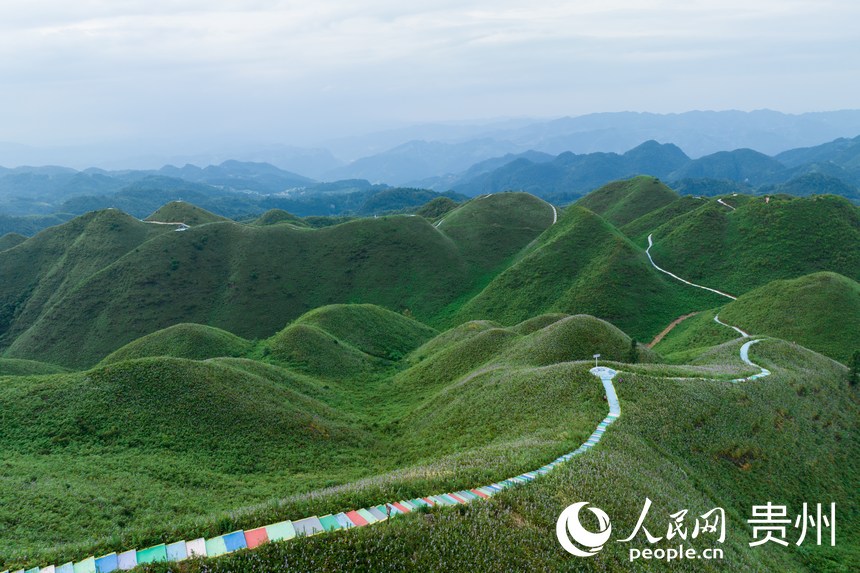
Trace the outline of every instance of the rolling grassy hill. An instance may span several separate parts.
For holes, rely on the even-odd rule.
[[[654,247],[651,252],[657,264],[691,281],[708,286],[713,285],[736,296],[774,280],[798,277],[820,271],[838,272],[854,280],[860,279],[860,210],[845,199],[832,196],[805,198],[774,197],[768,204],[762,197],[739,202],[740,197],[730,199],[738,206],[734,212],[710,200],[705,207],[682,215],[666,223],[654,232]]]
[[[484,290],[456,310],[451,323],[480,319],[492,319],[508,326],[542,313],[554,312],[591,314],[611,322],[640,340],[649,340],[672,320],[691,309],[707,308],[719,302],[715,295],[684,288],[652,268],[641,250],[603,218],[578,205],[569,207],[554,225],[516,262],[493,279]]]
[[[17,233],[8,233],[0,237],[0,251],[6,250],[18,245],[26,240],[26,237]]]
[[[642,369],[624,373],[617,385],[623,411],[622,419],[611,427],[597,448],[530,484],[464,507],[437,509],[396,518],[387,524],[281,543],[211,561],[170,565],[170,570],[186,572],[206,571],[311,570],[352,571],[370,567],[377,571],[426,570],[463,571],[513,569],[551,571],[575,568],[584,571],[630,571],[629,547],[649,547],[642,537],[630,543],[609,543],[593,558],[576,560],[559,548],[554,533],[559,512],[571,503],[586,500],[610,514],[615,542],[632,532],[646,497],[653,501],[648,523],[652,532],[660,537],[671,513],[687,508],[687,523],[717,506],[726,510],[726,542],[718,545],[707,534],[683,543],[699,550],[717,545],[726,552],[722,561],[696,561],[695,571],[734,570],[848,572],[858,557],[857,513],[848,508],[837,515],[843,524],[835,546],[794,545],[798,531],[788,531],[789,547],[768,544],[751,551],[752,531],[748,522],[752,506],[770,502],[786,505],[792,517],[811,499],[837,502],[838,508],[855,504],[858,444],[853,430],[858,413],[856,395],[844,382],[845,369],[810,351],[774,339],[757,346],[752,358],[773,371],[772,377],[741,385],[705,380],[665,378]],[[639,563],[642,570],[690,571],[690,561]],[[542,391],[557,371],[550,367],[532,388]],[[480,414],[487,403],[465,389],[456,398],[471,398]],[[507,382],[491,372],[475,378],[487,383],[495,379],[502,386]],[[533,400],[522,400],[513,414],[514,418],[527,409]],[[528,418],[553,414],[532,410]],[[155,566],[152,571],[168,571],[168,566]],[[653,547],[671,546],[666,540]]]
[[[639,176],[632,179],[611,183],[596,190],[579,200],[576,204],[601,215],[616,226],[621,227],[658,209],[666,208],[680,198],[678,194],[657,179],[652,177]]]
[[[733,331],[714,322],[713,317],[718,311],[720,319],[755,335],[775,336],[804,346],[845,364],[850,364],[853,355],[860,347],[860,287],[856,281],[835,273],[819,272],[793,279],[776,280],[748,292],[718,309],[704,312],[683,322],[655,346],[655,350],[673,361],[687,361],[705,348],[724,342],[738,336]]]
[[[0,331],[8,357],[36,358],[74,367],[90,366],[124,344],[168,326],[186,322],[211,325],[250,338],[268,337],[308,310],[331,303],[368,302],[431,321],[452,300],[475,289],[552,223],[552,207],[527,194],[503,194],[471,202],[448,214],[438,230],[421,217],[400,216],[357,220],[312,231],[288,225],[258,226],[219,221],[175,234],[169,226],[145,224],[114,210],[92,213],[45,232],[15,251],[0,252],[0,272],[15,278],[0,285]],[[186,209],[185,203],[170,207]]]
[[[800,344],[848,365],[854,352],[860,349],[860,283],[835,273],[821,272],[794,279],[774,281],[745,294],[719,311],[721,319],[747,331],[774,336]]]
[[[46,310],[75,291],[81,281],[87,280],[107,266],[129,253],[152,238],[169,231],[166,226],[148,225],[116,210],[108,210],[88,214],[62,225],[48,229],[14,249],[0,252],[0,316],[0,344],[6,346],[37,322]]]
[[[4,477],[0,482],[1,518],[7,526],[0,534],[0,560],[77,558],[81,553],[148,543],[189,531],[210,532],[324,506],[345,508],[386,495],[402,495],[500,477],[576,447],[602,416],[602,390],[580,364],[568,360],[585,357],[596,345],[620,356],[629,349],[629,339],[617,329],[589,317],[563,317],[525,335],[509,331],[509,346],[491,350],[470,344],[475,366],[456,370],[420,368],[445,356],[464,355],[463,340],[453,333],[436,334],[419,323],[377,307],[341,305],[312,311],[289,326],[314,330],[333,344],[324,364],[347,364],[357,352],[383,368],[340,368],[331,372],[295,371],[285,353],[315,339],[307,336],[291,339],[280,334],[260,344],[271,352],[250,348],[246,357],[210,358],[215,351],[198,353],[205,361],[163,356],[157,340],[185,339],[192,325],[162,331],[128,346],[91,371],[35,377],[6,377],[0,385],[0,410],[5,414],[0,436]],[[350,487],[258,505],[284,496],[377,475],[382,476]],[[205,343],[227,334],[196,326]],[[371,356],[357,347],[380,354],[405,353],[398,361]],[[233,337],[223,347],[228,353],[248,345]],[[552,349],[561,336],[571,345],[563,356]],[[389,339],[380,341],[373,335],[388,322]],[[424,392],[405,391],[416,384],[424,387]],[[20,483],[30,483],[24,496]],[[222,513],[247,506],[242,512]]]
[[[101,364],[107,364],[148,357],[165,356],[195,360],[203,360],[209,358],[246,355],[252,349],[252,344],[228,332],[212,327],[196,324],[179,324],[145,336],[126,345],[107,356]]]
[[[180,222],[190,226],[229,220],[206,210],[189,203],[182,201],[173,201],[159,208],[145,219],[146,221],[165,222]]]

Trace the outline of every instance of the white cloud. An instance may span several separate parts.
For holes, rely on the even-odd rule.
[[[245,137],[274,137],[289,129],[336,131],[342,123],[388,118],[410,120],[504,115],[562,115],[616,108],[667,111],[705,107],[821,109],[849,106],[846,83],[856,88],[860,75],[850,55],[860,51],[855,22],[860,21],[860,5],[852,0],[799,1],[795,0],[579,1],[575,2],[490,0],[422,2],[420,6],[387,0],[360,1],[94,0],[5,0],[0,6],[0,139],[34,142],[81,137],[178,132],[206,134],[219,129],[245,131]],[[791,100],[786,79],[807,76],[822,85],[814,94],[808,89]],[[732,84],[739,75],[756,77],[763,85],[750,92]],[[695,86],[705,84],[712,89],[705,94]],[[47,127],[34,134],[33,124]]]

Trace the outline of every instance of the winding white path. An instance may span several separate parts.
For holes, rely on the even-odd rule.
[[[648,239],[648,246],[646,250],[646,254],[650,262],[655,269],[668,275],[683,283],[702,289],[707,290],[731,299],[736,301],[736,297],[721,291],[708,287],[696,284],[686,280],[656,265],[650,253],[650,249],[653,247],[653,242],[652,238],[653,234],[649,234]]]
[[[154,546],[141,550],[131,550],[120,553],[111,553],[97,558],[93,556],[79,562],[28,570],[38,573],[108,573],[127,570],[146,563],[182,561],[192,557],[216,557],[244,549],[253,549],[269,541],[280,541],[338,530],[365,526],[384,521],[396,515],[413,512],[423,507],[465,504],[488,498],[505,489],[527,483],[594,447],[601,439],[608,426],[621,416],[620,404],[612,380],[619,372],[607,367],[594,367],[589,372],[601,379],[610,411],[586,441],[575,450],[559,457],[538,469],[486,486],[414,499],[385,503],[377,506],[342,512],[336,515],[314,516],[293,521],[289,520],[250,530],[239,530],[210,539],[201,538]],[[23,569],[14,573],[26,573]]]
[[[732,329],[738,332],[742,337],[749,338],[750,336],[749,334],[739,328],[735,326],[730,325],[720,320],[717,313],[714,318],[714,321],[719,324]]]
[[[749,365],[760,369],[760,373],[744,378],[735,379],[730,382],[736,383],[746,381],[755,380],[770,375],[770,371],[750,361],[748,353],[751,346],[761,341],[763,339],[756,339],[745,343],[740,350],[740,359],[745,363]],[[711,291],[729,298],[736,301],[736,297],[727,294],[720,291],[699,285],[685,280],[672,273],[661,268],[655,264],[650,254],[650,249],[653,245],[652,234],[649,234],[648,239],[649,244],[646,253],[652,265],[658,270],[665,273],[682,282],[691,286]],[[750,338],[750,335],[738,327],[730,325],[720,320],[717,313],[714,318],[715,322],[732,329],[739,333],[743,338]]]
[[[771,372],[757,364],[753,363],[749,358],[749,349],[752,345],[762,341],[762,339],[756,339],[745,343],[740,350],[740,357],[742,361],[749,365],[760,369],[759,373],[751,376],[732,380],[733,383],[755,380],[770,375]]]
[[[717,202],[726,207],[732,210],[736,210],[736,208],[726,203],[721,199],[717,199]]]

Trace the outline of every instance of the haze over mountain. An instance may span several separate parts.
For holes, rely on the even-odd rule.
[[[131,169],[154,169],[166,164],[216,165],[228,160],[270,163],[282,169],[313,178],[326,180],[356,178],[398,185],[411,183],[427,177],[459,172],[482,160],[507,154],[538,151],[554,155],[562,153],[624,152],[648,140],[674,143],[692,158],[747,147],[771,156],[795,148],[817,145],[842,137],[854,137],[860,134],[860,110],[789,114],[767,110],[749,111],[694,111],[670,114],[626,112],[599,113],[553,119],[528,119],[419,124],[392,130],[363,133],[306,145],[216,142],[172,144],[141,141],[134,142],[42,148],[0,142],[0,166],[63,165],[83,169],[93,166],[112,170]]]

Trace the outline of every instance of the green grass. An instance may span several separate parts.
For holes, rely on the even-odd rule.
[[[228,221],[225,217],[220,216],[187,202],[181,201],[172,201],[161,207],[146,218],[147,221],[171,222],[180,222],[190,226],[222,221]]]
[[[708,348],[736,339],[740,336],[736,331],[715,322],[714,317],[722,310],[716,309],[704,311],[683,321],[671,331],[655,346],[654,350],[673,362],[686,362]]]
[[[53,365],[30,360],[12,359],[0,359],[0,376],[24,376],[62,373],[66,369]]]
[[[639,176],[628,180],[612,182],[590,193],[575,203],[601,215],[615,225],[621,227],[652,212],[666,207],[679,199],[679,195],[655,177]]]
[[[854,352],[860,348],[860,285],[855,281],[835,273],[822,272],[790,280],[774,281],[747,293],[725,307],[719,315],[723,321],[737,326],[748,332],[765,334],[793,341],[848,365]]]
[[[670,203],[645,214],[620,227],[621,231],[639,245],[645,247],[647,246],[647,236],[665,224],[684,214],[704,207],[708,203],[704,200],[688,196],[683,196]]]
[[[25,241],[28,238],[18,233],[11,232],[0,236],[0,252],[14,247]]]
[[[438,229],[455,243],[468,263],[480,272],[495,271],[535,239],[553,223],[553,208],[545,201],[526,193],[507,192],[471,200],[445,215],[438,224]]]
[[[421,217],[397,216],[356,220],[320,229],[304,229],[289,225],[254,226],[228,222],[209,223],[178,233],[163,225],[147,225],[112,210],[89,214],[43,233],[18,249],[0,253],[0,272],[13,278],[0,284],[0,347],[8,357],[37,359],[77,368],[89,367],[128,342],[179,323],[197,323],[223,329],[248,339],[268,338],[297,317],[314,308],[335,303],[370,303],[432,323],[453,301],[484,284],[551,222],[552,210],[547,204],[526,194],[503,194],[464,205],[448,215],[440,230]]]
[[[0,520],[8,526],[0,534],[0,562],[58,561],[191,535],[208,535],[299,515],[347,509],[370,503],[498,480],[539,465],[583,442],[603,414],[602,388],[580,363],[572,362],[603,340],[609,355],[615,343],[620,354],[629,341],[620,331],[588,317],[568,317],[526,335],[508,332],[500,345],[485,347],[473,338],[441,335],[435,345],[428,328],[390,312],[364,305],[354,308],[339,306],[311,312],[288,327],[314,330],[342,356],[362,355],[374,368],[351,368],[342,358],[322,356],[339,368],[303,374],[276,347],[316,342],[308,335],[287,341],[281,333],[248,352],[260,359],[233,357],[199,360],[159,356],[108,363],[86,372],[37,377],[8,377],[0,387],[0,411],[5,413],[0,432],[0,463],[5,468],[0,484]],[[570,351],[556,363],[546,347],[555,343],[565,323]],[[383,353],[395,349],[403,353],[428,340],[398,362],[369,355],[352,344]],[[185,339],[185,326],[158,334],[131,348],[142,348],[160,339]],[[398,339],[375,341],[372,335],[387,319]],[[211,329],[191,328],[193,337],[213,349]],[[442,367],[446,359],[472,354],[471,365]],[[315,489],[356,482],[308,497],[299,494]],[[232,338],[222,347],[231,351],[238,347]],[[436,369],[421,369],[434,361]],[[425,392],[411,391],[420,384]]]
[[[763,198],[744,198],[746,202],[741,204],[740,197],[725,197],[725,201],[740,204],[734,212],[712,201],[706,206],[672,220],[654,233],[654,247],[651,252],[658,265],[690,281],[716,288],[737,296],[774,280],[794,278],[820,271],[836,272],[860,281],[860,210],[845,199],[832,196],[805,198],[774,198],[767,204]]]
[[[486,288],[456,311],[452,324],[473,319],[490,319],[506,325],[512,325],[540,314],[558,312],[569,314],[590,314],[610,322],[642,341],[649,340],[679,315],[718,304],[718,296],[686,287],[653,269],[641,249],[635,245],[604,219],[579,206],[571,206],[561,215],[557,224],[552,227],[516,262],[491,281]]]
[[[305,226],[301,218],[286,211],[281,209],[270,209],[254,220],[252,224],[263,226],[284,223],[290,223],[299,226]]]
[[[418,208],[415,212],[416,215],[421,216],[434,221],[440,218],[457,207],[460,204],[448,197],[437,197]]]
[[[754,335],[767,335],[793,341],[848,365],[853,354],[860,346],[860,284],[840,274],[821,272],[794,279],[774,281],[751,291],[718,309],[704,312],[681,323],[656,346],[655,350],[673,361],[685,361],[701,350],[738,336],[735,332],[712,321],[718,311],[721,320]]]
[[[281,543],[215,560],[190,562],[170,566],[171,571],[282,571],[305,570],[353,571],[371,568],[375,571],[430,570],[461,571],[530,570],[631,571],[627,549],[649,547],[641,537],[634,543],[608,543],[596,557],[576,560],[560,548],[554,534],[558,514],[571,503],[586,500],[610,514],[615,541],[631,533],[647,496],[654,502],[646,526],[657,535],[663,535],[671,513],[687,508],[690,527],[697,516],[718,506],[725,509],[728,521],[726,543],[718,544],[706,535],[683,543],[696,548],[721,547],[726,553],[722,561],[639,562],[636,570],[683,571],[783,571],[848,572],[859,557],[856,476],[858,471],[857,394],[844,383],[845,369],[824,358],[782,341],[767,341],[756,346],[751,357],[774,371],[773,376],[756,382],[736,385],[725,382],[663,379],[645,374],[621,374],[616,384],[624,413],[595,449],[529,485],[504,492],[489,500],[461,507],[399,517],[388,524]],[[768,502],[787,505],[792,516],[800,512],[802,503],[837,502],[837,546],[793,545],[798,532],[789,527],[790,547],[771,544],[751,549],[751,507]],[[664,541],[653,547],[676,546]],[[166,571],[164,564],[148,570]]]
[[[201,360],[217,357],[244,356],[251,350],[251,343],[223,330],[196,324],[179,324],[143,337],[132,342],[112,353],[103,360],[102,365],[140,358],[163,356]]]

